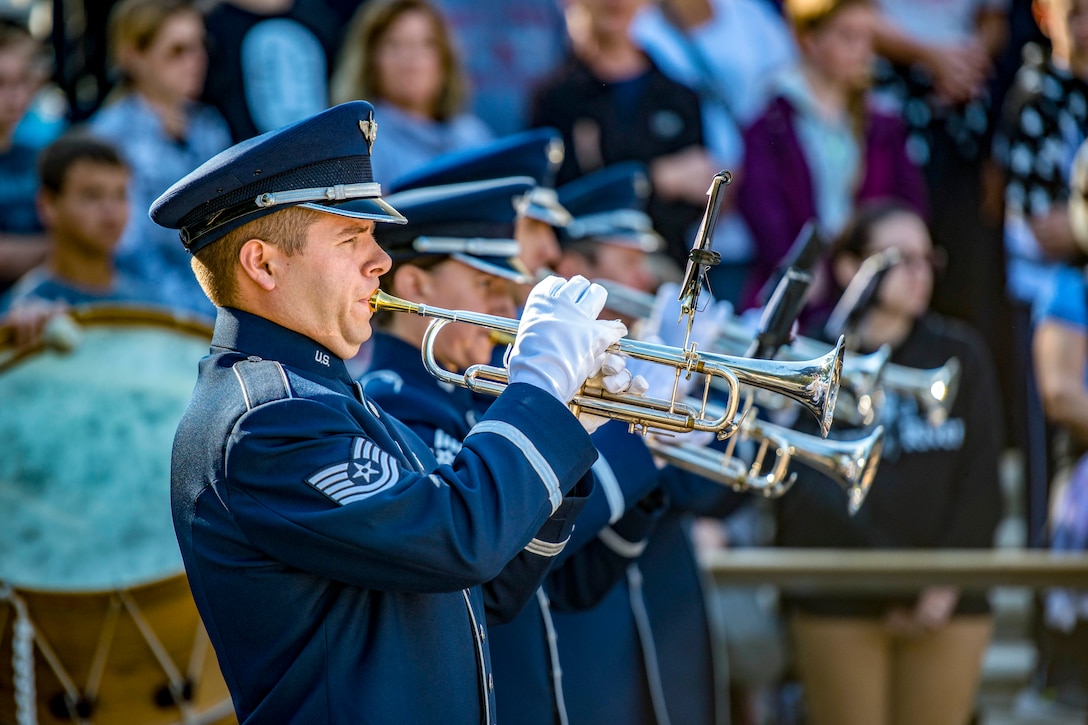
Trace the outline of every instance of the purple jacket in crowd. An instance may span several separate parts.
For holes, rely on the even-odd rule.
[[[737,205],[752,233],[755,247],[753,264],[741,297],[740,310],[756,305],[756,295],[787,252],[806,221],[816,217],[812,177],[794,126],[795,109],[787,99],[779,97],[770,104],[767,109],[744,133],[745,163],[737,194]],[[906,156],[906,128],[899,118],[870,110],[867,124],[862,173],[854,195],[855,203],[894,196],[914,207],[927,217],[927,194],[922,170]]]

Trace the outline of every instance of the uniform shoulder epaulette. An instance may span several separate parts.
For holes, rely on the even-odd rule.
[[[286,399],[293,397],[285,372],[279,362],[255,357],[250,357],[234,364],[233,369],[239,381],[248,411],[270,402]]]

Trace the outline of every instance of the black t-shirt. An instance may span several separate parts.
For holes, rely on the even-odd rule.
[[[566,151],[556,182],[560,185],[609,165],[623,161],[640,161],[648,164],[659,157],[704,144],[698,96],[688,88],[670,79],[651,63],[644,74],[617,82],[607,82],[599,78],[575,56],[570,55],[559,69],[537,88],[531,106],[530,117],[531,127],[553,127],[562,133]],[[667,240],[669,253],[683,266],[705,206],[664,200],[653,193],[648,209],[656,230]]]
[[[998,386],[989,353],[978,334],[961,323],[929,315],[918,322],[890,360],[898,364],[921,369],[937,368],[955,356],[961,365],[958,392],[948,418],[938,426],[929,425],[915,400],[888,396],[879,421],[885,428],[884,448],[876,477],[858,514],[849,516],[846,494],[838,485],[814,471],[798,466],[798,482],[777,503],[777,534],[779,546],[806,548],[887,549],[990,548],[1002,508],[997,462],[1003,437]],[[891,603],[909,603],[914,597],[790,597],[790,605],[813,613],[856,616],[880,616]],[[965,592],[957,611],[961,613],[987,611],[985,597]],[[838,428],[831,437],[846,437],[851,431]]]
[[[324,4],[324,0],[296,0],[290,9],[279,15],[258,15],[228,2],[217,3],[206,15],[209,61],[209,72],[205,83],[203,100],[218,109],[229,123],[235,143],[325,110],[328,106],[327,84],[342,32],[336,17]]]

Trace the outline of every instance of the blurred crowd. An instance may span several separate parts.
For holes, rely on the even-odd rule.
[[[799,324],[815,337],[864,259],[896,246],[902,261],[856,329],[857,351],[892,347],[894,361],[924,370],[958,357],[965,377],[956,425],[922,434],[908,423],[916,409],[884,414],[897,427],[867,512],[869,531],[800,480],[773,516],[777,535],[749,516],[699,523],[694,541],[705,547],[781,544],[791,546],[988,547],[1003,509],[997,466],[1007,452],[1023,481],[1024,546],[1083,548],[1067,512],[1088,484],[1082,460],[1088,441],[1088,150],[1088,0],[361,0],[84,0],[82,11],[42,21],[40,9],[9,8],[0,26],[0,313],[16,321],[27,306],[108,301],[142,302],[211,318],[215,312],[196,282],[176,233],[150,222],[147,208],[172,184],[227,147],[353,99],[373,102],[379,131],[372,158],[374,178],[389,189],[441,157],[545,126],[559,131],[565,151],[552,184],[558,187],[624,161],[644,163],[651,188],[646,210],[664,243],[648,274],[627,281],[648,294],[682,270],[704,211],[709,181],[720,168],[732,172],[712,243],[723,259],[710,273],[710,291],[740,314],[766,304],[768,289],[807,223],[815,222],[828,241]],[[765,660],[735,652],[733,722],[769,722],[786,707],[777,686],[783,677],[798,677],[824,698],[807,704],[813,722],[846,723],[868,671],[864,628],[881,621],[900,637],[954,620],[959,624],[921,663],[963,657],[945,700],[925,695],[934,684],[917,675],[918,690],[899,695],[916,711],[925,701],[939,712],[969,711],[991,626],[986,603],[934,588],[916,602],[788,601],[795,658],[775,666],[780,631],[753,640]],[[1047,601],[1032,696],[1076,710],[1088,708],[1084,604],[1068,598]],[[828,613],[858,625],[846,640],[825,626]],[[756,606],[724,591],[720,615],[729,621],[731,606]],[[548,252],[529,269],[558,268]]]

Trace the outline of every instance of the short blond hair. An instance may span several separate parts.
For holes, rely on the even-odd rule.
[[[308,229],[323,213],[295,205],[257,218],[229,232],[222,238],[204,247],[193,256],[191,265],[200,285],[212,303],[218,306],[232,306],[238,303],[238,286],[236,276],[241,248],[251,239],[259,239],[279,247],[290,257],[304,252]]]

